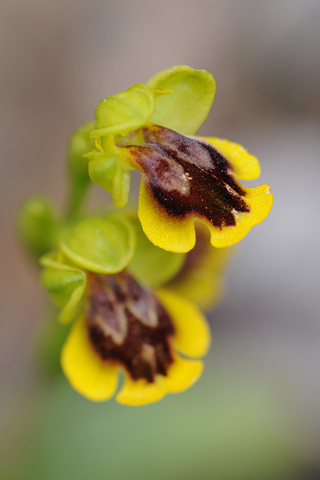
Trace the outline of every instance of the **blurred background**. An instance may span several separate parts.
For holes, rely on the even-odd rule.
[[[1,177],[0,195],[2,271],[1,276],[0,372],[1,398],[0,415],[1,479],[63,480],[146,479],[205,480],[320,479],[320,405],[319,242],[320,224],[319,219],[320,27],[320,2],[316,0],[221,0],[133,1],[125,0],[39,1],[10,0],[1,2],[0,32],[1,92]],[[30,265],[16,238],[15,215],[22,200],[35,192],[48,195],[61,207],[66,193],[65,161],[66,141],[75,129],[92,118],[99,99],[114,94],[176,63],[209,70],[217,79],[217,96],[211,113],[200,134],[224,137],[242,144],[259,158],[263,170],[259,183],[270,183],[275,200],[271,215],[242,241],[228,274],[225,299],[210,315],[213,343],[202,379],[189,392],[168,397],[160,403],[141,408],[121,407],[113,401],[97,405],[82,399],[59,374],[48,379],[40,372],[35,351],[47,314],[47,301],[39,283],[38,272]]]

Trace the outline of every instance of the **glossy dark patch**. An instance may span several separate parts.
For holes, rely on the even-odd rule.
[[[208,143],[186,137],[166,128],[155,125],[151,125],[143,129],[145,140],[145,146],[133,146],[127,147],[135,157],[138,164],[141,168],[155,198],[165,209],[170,216],[183,218],[192,213],[209,220],[214,227],[232,226],[236,224],[235,217],[235,212],[247,212],[251,210],[244,200],[245,192],[232,176],[232,167],[224,157]]]
[[[88,305],[87,321],[90,339],[95,351],[104,359],[119,363],[126,368],[133,379],[145,378],[149,382],[153,382],[156,374],[166,375],[168,367],[173,361],[170,345],[170,338],[174,333],[174,328],[170,316],[154,295],[147,289],[140,286],[126,271],[113,275],[100,275],[91,273],[87,273],[88,283]]]

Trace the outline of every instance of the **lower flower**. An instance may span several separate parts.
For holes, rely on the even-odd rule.
[[[206,354],[210,341],[210,332],[205,319],[192,303],[166,290],[158,290],[154,293],[141,285],[126,271],[111,275],[104,275],[86,271],[87,280],[86,293],[86,311],[73,326],[62,352],[62,369],[73,387],[87,398],[96,401],[107,400],[115,394],[119,379],[119,372],[124,372],[124,381],[122,387],[115,397],[118,402],[129,405],[142,405],[160,400],[167,394],[180,392],[190,387],[201,375],[203,368],[203,361],[196,359],[186,359],[179,354],[193,358],[201,357]]]

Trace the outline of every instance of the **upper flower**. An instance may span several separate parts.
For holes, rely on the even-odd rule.
[[[160,400],[164,395],[182,391],[191,386],[201,374],[204,364],[196,357],[202,357],[209,347],[210,335],[206,320],[192,303],[164,289],[152,290],[136,280],[130,271],[130,261],[134,252],[135,235],[133,225],[122,217],[85,218],[68,230],[60,244],[59,251],[42,257],[43,273],[43,284],[61,309],[60,320],[65,324],[77,317],[62,351],[61,362],[63,370],[73,387],[89,399],[99,401],[109,399],[117,389],[119,371],[123,372],[126,379],[116,398],[121,404],[140,405]],[[196,359],[184,359],[179,353]]]
[[[211,245],[218,247],[229,246],[241,240],[251,228],[267,216],[272,206],[272,197],[267,184],[252,189],[241,186],[235,179],[251,180],[259,177],[260,169],[257,159],[238,144],[216,138],[191,137],[203,123],[211,108],[215,93],[215,82],[211,74],[203,70],[199,71],[186,66],[178,66],[159,73],[145,84],[135,84],[126,91],[102,100],[96,109],[95,127],[91,133],[97,147],[87,155],[89,162],[89,173],[92,180],[110,192],[116,206],[121,207],[127,203],[130,181],[130,170],[137,169],[142,173],[139,206],[139,216],[144,232],[155,245],[172,252],[187,252],[195,246],[194,220],[198,219],[208,227],[211,235]]]

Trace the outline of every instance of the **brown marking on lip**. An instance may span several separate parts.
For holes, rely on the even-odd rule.
[[[145,140],[144,146],[132,146],[124,147],[129,149],[143,173],[157,202],[165,209],[169,216],[185,218],[193,214],[206,219],[215,227],[234,226],[236,223],[235,212],[249,212],[250,208],[245,201],[245,192],[232,176],[232,166],[219,152],[206,142],[183,136],[171,130],[155,125],[151,125],[143,128]]]
[[[168,313],[151,291],[141,286],[126,271],[113,275],[101,275],[87,272],[88,282],[88,304],[87,323],[90,341],[95,351],[104,360],[112,361],[125,367],[134,380],[144,378],[149,382],[153,382],[157,374],[166,375],[168,367],[173,361],[173,357],[170,344],[170,339],[174,333],[172,321]]]

